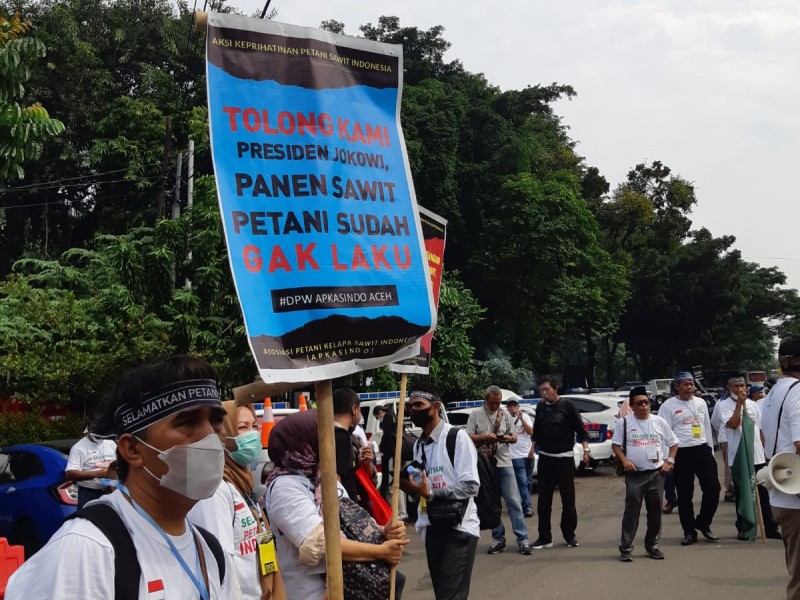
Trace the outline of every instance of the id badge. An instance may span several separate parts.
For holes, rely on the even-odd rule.
[[[646,458],[652,462],[657,462],[659,453],[658,448],[652,447],[648,447],[646,451]]]
[[[418,509],[421,514],[426,514],[427,512],[427,503],[426,498],[420,496]]]
[[[276,553],[274,537],[270,534],[263,534],[258,537],[258,551],[259,563],[262,575],[279,572],[279,570],[276,558]]]
[[[699,424],[693,424],[692,427],[692,434],[693,438],[701,438],[701,428]]]

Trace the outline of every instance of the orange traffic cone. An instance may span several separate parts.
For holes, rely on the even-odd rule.
[[[305,394],[301,394],[299,400],[299,411],[307,411],[308,409],[307,407],[306,396]]]
[[[274,426],[274,417],[271,402],[271,398],[267,397],[264,401],[264,405],[261,429],[261,439],[263,448],[268,448],[268,443],[269,435]]]

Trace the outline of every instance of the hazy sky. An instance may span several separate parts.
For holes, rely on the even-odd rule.
[[[279,21],[313,27],[330,18],[345,22],[347,34],[358,35],[358,26],[386,15],[398,15],[401,25],[422,28],[443,24],[446,39],[452,43],[447,59],[460,59],[468,71],[484,73],[490,82],[505,90],[555,82],[574,86],[578,98],[555,105],[587,165],[598,167],[614,189],[636,163],[659,160],[694,184],[699,202],[693,214],[694,226],[706,226],[715,235],[735,234],[737,247],[746,259],[782,269],[792,287],[800,288],[797,186],[800,131],[800,2],[789,0],[647,0],[496,0],[490,3],[471,0],[407,0],[403,2],[336,0],[271,0]],[[263,0],[228,0],[247,14],[263,9]]]

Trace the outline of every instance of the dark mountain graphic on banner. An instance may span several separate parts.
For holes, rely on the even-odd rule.
[[[281,336],[261,335],[250,339],[259,368],[270,369],[293,369],[324,365],[359,359],[369,359],[378,356],[389,355],[407,346],[427,332],[428,328],[410,322],[400,317],[382,317],[374,318],[333,315],[323,319],[312,321]]]
[[[256,81],[273,81],[283,85],[296,86],[307,89],[339,89],[363,85],[379,89],[398,87],[398,57],[378,54],[310,39],[274,35],[236,29],[208,26],[207,60],[229,74],[240,79]]]

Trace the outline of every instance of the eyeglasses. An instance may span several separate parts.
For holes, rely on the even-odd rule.
[[[632,403],[633,406],[648,406],[650,401],[644,400],[640,401],[637,401]]]

